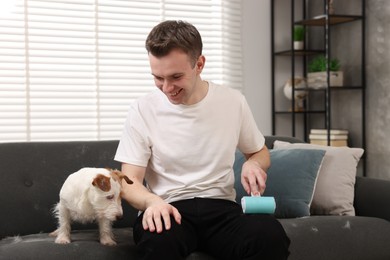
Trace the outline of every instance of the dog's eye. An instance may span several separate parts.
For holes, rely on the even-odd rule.
[[[110,195],[106,197],[106,199],[111,200],[115,199],[114,198],[114,195]]]

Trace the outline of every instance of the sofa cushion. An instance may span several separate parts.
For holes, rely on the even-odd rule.
[[[348,216],[312,216],[307,218],[281,219],[280,221],[291,241],[289,260],[313,259],[318,260],[343,259],[364,260],[381,260],[390,259],[390,249],[389,245],[390,237],[390,226],[389,222],[383,219],[370,217]]]
[[[316,260],[345,259],[363,260],[372,259],[390,259],[390,250],[388,246],[390,239],[390,225],[388,221],[377,218],[341,216],[314,216],[306,218],[282,219],[280,221],[291,241],[289,260],[316,259]],[[0,260],[22,260],[31,259],[82,260],[113,259],[117,260],[126,259],[137,259],[136,248],[133,241],[131,228],[116,228],[114,232],[118,245],[113,247],[101,245],[98,240],[98,230],[84,230],[72,231],[72,243],[65,245],[55,244],[53,238],[44,233],[6,238],[0,241]],[[194,252],[185,260],[212,260],[213,258],[201,252]]]
[[[22,260],[31,259],[50,260],[54,259],[59,260],[86,260],[109,259],[121,260],[140,259],[137,255],[136,247],[133,241],[132,228],[115,228],[113,231],[117,242],[117,246],[105,246],[100,244],[98,239],[99,234],[97,229],[91,230],[78,230],[72,231],[71,236],[72,242],[66,245],[54,243],[54,238],[49,236],[48,233],[42,233],[23,236],[8,237],[0,241],[0,260]],[[198,259],[207,260],[213,260],[213,258],[199,251],[191,254],[185,260],[194,260]]]
[[[311,214],[318,215],[355,215],[355,211],[353,206],[354,196],[354,189],[357,165],[364,151],[362,148],[336,147],[332,147],[308,144],[298,144],[300,143],[291,144],[287,142],[275,141],[274,146],[275,149],[317,149],[326,150],[322,167],[321,167],[316,186],[313,201],[311,207]]]
[[[276,205],[275,216],[279,218],[290,218],[308,216],[310,215],[310,205],[312,200],[315,185],[318,174],[325,151],[321,150],[296,149],[292,150],[270,150],[271,162],[271,166],[268,171],[267,184],[264,196],[271,196],[275,197]],[[235,187],[237,191],[237,202],[245,193],[240,180],[242,165],[245,159],[243,154],[238,151],[236,153],[236,162],[234,166],[235,178]]]
[[[71,232],[72,243],[65,245],[54,243],[54,238],[49,236],[48,233],[42,233],[23,236],[10,237],[2,240],[0,243],[1,257],[5,256],[5,259],[11,259],[15,260],[20,259],[54,259],[58,260],[65,259],[123,259],[136,259],[135,248],[132,237],[132,229],[128,228],[119,228],[114,230],[115,240],[119,243],[115,246],[104,246],[99,243],[99,234],[97,229],[91,230],[75,230]]]

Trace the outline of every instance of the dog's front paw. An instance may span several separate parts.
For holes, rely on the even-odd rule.
[[[60,244],[68,244],[72,241],[70,241],[70,237],[64,236],[57,236],[56,240],[55,238],[55,243]]]
[[[115,246],[117,243],[109,236],[104,236],[100,238],[100,243],[107,246]]]
[[[49,232],[49,236],[53,237],[57,237],[59,232],[58,228],[57,230],[54,231],[50,233]]]

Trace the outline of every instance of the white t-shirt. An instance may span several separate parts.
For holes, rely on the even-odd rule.
[[[148,188],[153,192],[169,202],[197,197],[235,200],[234,179],[233,167],[236,147],[244,153],[251,153],[259,151],[264,145],[264,137],[258,129],[245,98],[239,91],[209,82],[209,90],[204,99],[193,105],[175,105],[169,102],[165,94],[157,90],[139,99],[131,105],[120,142],[114,160],[147,168],[145,178]]]

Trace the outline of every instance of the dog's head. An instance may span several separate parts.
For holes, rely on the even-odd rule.
[[[120,196],[122,180],[123,178],[128,185],[134,183],[125,175],[121,172],[117,170],[107,169],[110,174],[98,173],[92,182],[93,188],[94,186],[94,191],[91,195],[91,201],[97,213],[99,218],[106,218],[112,221],[122,218],[123,214],[121,203],[121,198]]]
[[[127,184],[133,184],[133,181],[131,180],[125,175],[120,171],[118,170],[107,169],[109,172],[110,177],[107,176],[103,174],[97,174],[92,183],[92,185],[100,189],[105,192],[106,192],[110,191],[112,184],[112,180],[120,184],[118,185],[121,185],[123,179],[125,180]]]

